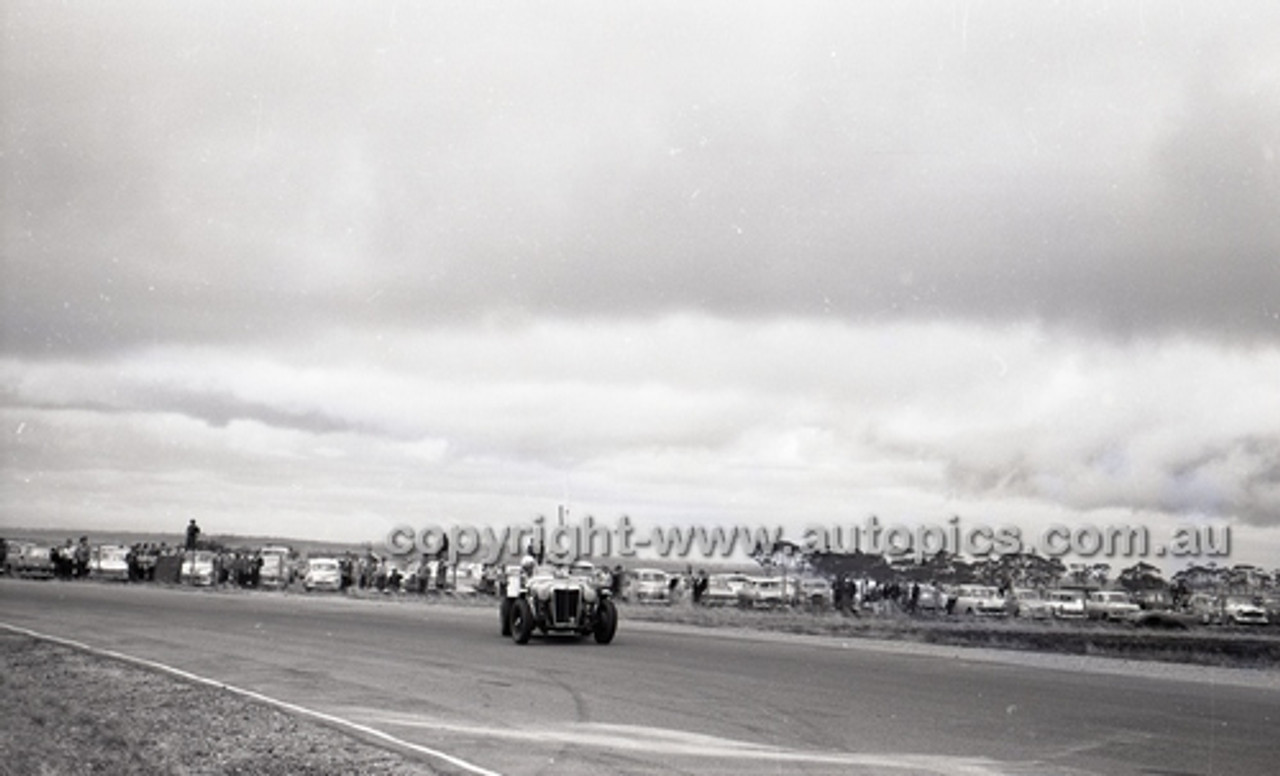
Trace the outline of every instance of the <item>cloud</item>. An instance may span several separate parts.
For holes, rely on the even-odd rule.
[[[5,348],[30,353],[119,349],[170,341],[239,342],[306,337],[335,318],[360,326],[429,326],[496,313],[579,318],[641,317],[696,310],[737,319],[790,315],[858,321],[967,319],[1060,322],[1128,335],[1157,331],[1274,339],[1280,320],[1280,234],[1270,214],[1280,180],[1277,58],[1262,33],[1274,8],[1248,4],[1150,14],[1066,6],[1042,16],[1012,9],[852,9],[634,14],[629,22],[585,8],[553,23],[515,10],[488,20],[403,9],[376,14],[335,3],[300,19],[289,3],[257,9],[148,7],[147,15],[65,15],[41,5],[15,7],[6,63]]]
[[[1074,515],[1141,515],[1157,522],[1220,516],[1253,527],[1276,526],[1280,300],[1280,165],[1280,60],[1270,39],[1280,12],[1271,2],[1181,6],[929,4],[772,6],[765,4],[428,8],[340,3],[150,4],[81,10],[24,2],[6,4],[0,99],[0,410],[11,433],[3,444],[6,507],[37,520],[207,511],[237,525],[348,526],[412,519],[426,509],[475,521],[560,501],[675,520],[818,519],[868,512],[931,518],[959,509],[1038,522]]]
[[[1269,398],[1280,364],[1272,351],[1243,350],[1225,353],[1197,343],[1109,346],[1029,328],[1006,331],[933,325],[858,327],[834,323],[771,322],[745,326],[715,319],[676,317],[659,322],[582,326],[565,324],[401,336],[388,351],[354,346],[347,332],[315,345],[315,351],[267,362],[233,349],[162,349],[92,366],[8,363],[3,372],[10,419],[99,417],[149,428],[165,417],[163,436],[134,431],[125,436],[144,458],[184,443],[171,430],[200,423],[198,437],[240,460],[228,468],[254,474],[286,464],[280,482],[311,482],[321,489],[366,491],[360,477],[416,483],[405,487],[465,493],[480,504],[497,485],[479,475],[499,471],[552,500],[570,480],[606,501],[639,490],[674,512],[683,507],[712,517],[746,510],[761,519],[785,504],[816,519],[873,502],[889,491],[914,495],[898,508],[917,509],[944,494],[968,500],[1016,499],[1073,510],[1127,509],[1173,515],[1201,515],[1271,526],[1278,515],[1276,468],[1280,420]],[[45,466],[17,445],[8,454],[15,474]],[[325,482],[335,461],[371,455],[340,481]],[[261,442],[242,446],[250,429]],[[225,476],[209,463],[210,479]]]

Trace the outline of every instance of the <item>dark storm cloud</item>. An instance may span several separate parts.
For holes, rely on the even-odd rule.
[[[1116,331],[1275,338],[1280,327],[1280,183],[1280,81],[1272,36],[1280,15],[1273,3],[1229,3],[1210,6],[955,4],[688,7],[684,4],[518,8],[273,3],[241,8],[160,3],[65,12],[44,4],[7,6],[4,45],[3,347],[30,353],[128,348],[169,341],[232,341],[306,337],[319,325],[416,327],[495,314],[637,316],[694,309],[729,317],[836,316],[855,321],[923,319],[1042,320]]]

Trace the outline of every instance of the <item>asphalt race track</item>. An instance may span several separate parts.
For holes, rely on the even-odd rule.
[[[510,774],[690,773],[1193,774],[1272,774],[1280,757],[1280,690],[1274,672],[1224,672],[1170,666],[1133,675],[968,659],[961,649],[908,650],[904,655],[828,639],[747,636],[629,622],[624,611],[615,643],[537,640],[522,648],[499,636],[496,610],[426,604],[417,600],[354,600],[339,596],[209,591],[0,579],[0,622],[144,658],[355,722],[449,754],[487,770]],[[426,760],[445,773],[465,770]]]

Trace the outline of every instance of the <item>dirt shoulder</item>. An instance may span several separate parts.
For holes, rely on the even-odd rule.
[[[233,694],[196,685],[107,658],[25,636],[0,631],[0,774],[152,773],[157,774],[327,774],[348,773],[405,776],[439,773],[426,764],[356,739],[341,732]]]

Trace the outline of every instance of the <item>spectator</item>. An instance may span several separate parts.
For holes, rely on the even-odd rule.
[[[693,582],[692,593],[693,604],[697,605],[700,604],[703,596],[709,584],[709,578],[706,571],[700,569]]]
[[[74,549],[72,539],[68,538],[64,546],[54,548],[55,557],[54,558],[55,576],[60,579],[70,579],[72,575],[74,559]]]
[[[191,519],[186,529],[186,541],[185,548],[189,551],[196,549],[197,544],[200,533],[200,529],[196,523],[195,519]]]
[[[616,564],[612,572],[610,583],[611,593],[615,598],[621,598],[624,580],[624,569],[620,564]]]
[[[77,578],[85,578],[88,576],[90,563],[91,551],[87,536],[81,536],[79,542],[76,546],[74,552],[74,576]]]

